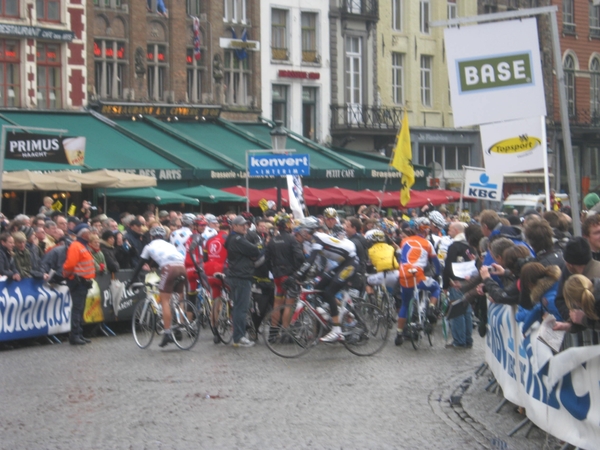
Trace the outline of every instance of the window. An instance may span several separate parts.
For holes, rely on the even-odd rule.
[[[165,100],[166,79],[168,62],[165,45],[149,44],[147,47],[147,83],[148,95],[151,100]]]
[[[362,9],[362,0],[347,0],[347,11],[350,13],[356,14],[360,14]]]
[[[421,55],[421,66],[420,70],[421,74],[421,101],[423,106],[430,107],[432,106],[432,56]]]
[[[302,62],[317,63],[319,62],[317,51],[317,30],[316,32],[317,17],[317,13],[311,13],[301,12],[301,24],[302,46]]]
[[[187,15],[194,16],[198,17],[201,13],[200,4],[200,0],[186,0],[186,11]]]
[[[272,26],[271,37],[271,51],[272,59],[277,60],[288,60],[289,56],[288,54],[287,23],[288,11],[279,9],[272,9],[272,17],[271,22]]]
[[[16,107],[20,106],[20,72],[19,70],[20,64],[19,41],[0,40],[0,105],[4,107]]]
[[[574,6],[574,0],[563,0],[563,32],[569,34],[575,34]]]
[[[590,37],[600,37],[600,5],[595,5],[590,2],[589,7],[589,19]]]
[[[225,103],[231,105],[239,105],[246,106],[249,102],[249,88],[251,71],[249,65],[249,59],[245,53],[239,54],[235,51],[227,49],[224,53],[224,75]]]
[[[429,0],[420,0],[420,32],[424,34],[429,34],[430,32],[429,28],[430,16],[430,4]]]
[[[200,103],[202,100],[202,77],[204,68],[200,63],[201,59],[197,60],[194,56],[194,48],[188,48],[186,55],[187,81],[187,101],[190,103]]]
[[[567,93],[567,102],[569,117],[575,116],[575,62],[572,56],[568,55],[565,59],[564,63],[565,85]]]
[[[457,7],[456,0],[448,0],[447,7],[447,18],[449,19],[453,19],[457,17]]]
[[[348,121],[351,123],[357,123],[362,122],[362,38],[349,36],[346,39],[346,60],[345,75],[346,97],[348,105]]]
[[[285,127],[288,121],[287,122],[288,113],[287,115],[288,103],[288,86],[284,85],[273,85],[272,90],[272,121],[281,121]]]
[[[470,148],[467,146],[457,146],[449,145],[445,146],[435,145],[421,145],[419,148],[418,158],[418,163],[422,165],[430,166],[434,163],[440,164],[444,170],[462,170],[463,166],[470,166]],[[439,177],[441,174],[436,173],[435,177]]]
[[[590,99],[591,103],[590,108],[592,118],[600,119],[600,59],[596,57],[592,61],[590,65]]]
[[[0,0],[0,16],[7,17],[19,17],[19,0]]]
[[[317,88],[307,87],[303,87],[302,92],[302,134],[303,136],[312,140],[316,140],[317,136]]]
[[[125,73],[127,65],[125,49],[125,44],[122,42],[99,40],[94,41],[95,82],[96,94],[101,98],[110,98],[119,99],[123,98],[123,82],[125,79]]]
[[[59,109],[62,107],[61,84],[61,62],[60,45],[54,44],[48,44],[39,42],[37,46],[37,95],[38,107],[44,109]]]
[[[395,104],[403,104],[404,100],[403,94],[404,78],[404,54],[393,52],[392,55],[392,82],[393,100]]]
[[[60,22],[60,2],[57,0],[36,0],[36,12],[37,20],[56,22]]]
[[[223,20],[226,22],[243,23],[247,23],[246,10],[246,0],[224,0],[224,15]]]
[[[402,0],[392,0],[392,28],[397,31],[402,31]]]
[[[93,0],[93,4],[94,6],[98,6],[102,5],[102,7],[107,8],[121,8],[121,4],[122,4],[121,0]],[[148,9],[150,9],[152,5],[148,4]]]

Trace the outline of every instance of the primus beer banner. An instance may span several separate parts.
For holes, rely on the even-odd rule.
[[[448,28],[444,31],[454,124],[459,127],[539,116],[545,116],[546,112],[536,19],[523,19],[457,28]]]
[[[486,173],[491,174],[502,174],[512,172],[518,172],[544,168],[544,152],[546,152],[546,139],[545,126],[543,117],[532,118],[485,125],[480,126],[480,133]]]
[[[5,159],[12,159],[38,161],[76,165],[84,165],[86,141],[86,137],[74,137],[38,134],[26,133],[14,133],[10,132],[6,134],[5,155]]]

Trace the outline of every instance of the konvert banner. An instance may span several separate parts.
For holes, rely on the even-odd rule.
[[[544,153],[547,147],[545,125],[543,116],[531,118],[490,124],[480,126],[480,133],[484,158],[484,163],[487,174],[500,174],[540,169],[544,167]]]
[[[467,197],[473,197],[479,199],[497,202],[502,202],[503,174],[497,174],[489,175],[484,168],[465,167],[465,177],[463,195]]]
[[[5,159],[12,159],[66,164],[80,166],[84,164],[85,157],[86,141],[85,137],[76,137],[29,133],[9,132],[6,134],[5,147]]]
[[[457,28],[448,28],[444,31],[453,115],[455,127],[461,127],[538,116],[545,116],[546,112],[543,81],[536,20],[532,18]]]
[[[249,154],[248,166],[249,176],[253,177],[258,176],[274,176],[297,175],[307,176],[310,175],[310,156],[307,154],[297,154],[293,153],[287,154],[267,154],[263,155],[257,154]]]

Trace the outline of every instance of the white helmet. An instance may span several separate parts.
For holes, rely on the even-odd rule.
[[[444,217],[440,212],[436,211],[433,211],[429,213],[428,217],[432,224],[438,228],[443,230],[446,226],[446,221]]]

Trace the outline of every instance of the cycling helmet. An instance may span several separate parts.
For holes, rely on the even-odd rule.
[[[194,222],[196,226],[207,226],[207,221],[204,217],[200,216],[195,219]]]
[[[188,227],[188,228],[192,226],[196,218],[196,215],[191,213],[186,213],[182,215],[181,222],[184,227]]]
[[[319,223],[317,219],[311,216],[307,217],[300,220],[298,226],[299,231],[301,231],[305,230],[311,232],[317,231],[316,230],[320,227]]]
[[[444,217],[440,212],[436,211],[433,211],[429,213],[428,217],[431,223],[435,226],[440,229],[444,229],[446,226],[446,221]]]
[[[372,229],[367,232],[365,236],[367,240],[374,242],[385,242],[386,238],[385,234],[382,230],[376,229]]]
[[[255,219],[252,213],[248,212],[249,211],[245,211],[239,214],[247,220],[247,222],[254,224],[255,223]]]
[[[342,239],[346,237],[346,233],[344,228],[341,224],[337,224],[332,227],[331,231],[331,235],[336,238]]]
[[[275,216],[274,221],[275,225],[279,227],[280,228],[286,228],[291,222],[291,217],[289,214],[285,213],[280,213]]]
[[[415,229],[422,232],[427,232],[430,230],[430,226],[431,224],[429,219],[425,217],[419,217],[415,219],[414,224]]]
[[[149,231],[149,235],[153,238],[160,238],[165,239],[167,234],[165,229],[161,226],[154,226],[156,227],[152,227]]]
[[[329,207],[324,210],[323,214],[325,218],[337,218],[338,216],[336,209],[332,207]]]
[[[471,222],[471,217],[469,213],[470,212],[464,211],[460,213],[459,217],[459,221],[462,222],[467,223],[467,224]]]
[[[231,220],[228,215],[222,215],[217,218],[220,225],[225,226],[231,226]]]

